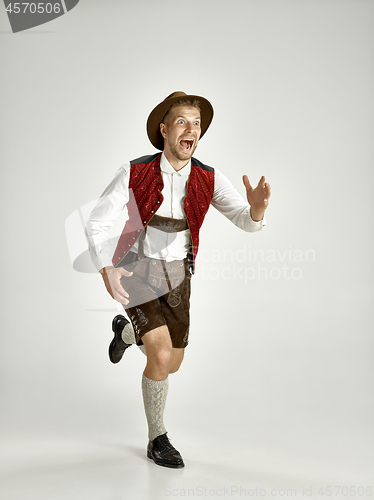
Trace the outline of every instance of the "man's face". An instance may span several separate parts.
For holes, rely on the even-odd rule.
[[[172,155],[180,161],[188,161],[193,154],[197,146],[201,133],[201,118],[199,109],[193,106],[186,106],[182,105],[172,108],[166,118],[166,123],[160,123],[160,129],[161,133],[164,138],[164,149],[166,156]]]

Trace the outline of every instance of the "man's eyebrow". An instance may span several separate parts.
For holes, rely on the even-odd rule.
[[[180,115],[176,116],[176,118],[186,118],[186,116],[184,115]],[[201,116],[199,115],[194,118],[193,119],[197,120],[195,119],[201,120]]]

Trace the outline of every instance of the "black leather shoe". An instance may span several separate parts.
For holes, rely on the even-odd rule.
[[[157,437],[153,441],[149,441],[147,449],[147,457],[153,460],[158,465],[171,468],[183,468],[184,464],[183,460],[180,454],[171,444],[166,434],[166,433]]]
[[[133,344],[126,344],[122,339],[122,333],[123,329],[129,322],[125,317],[121,315],[117,315],[112,322],[112,329],[114,333],[114,337],[110,344],[109,349],[109,358],[112,363],[118,363],[121,359],[126,349]]]

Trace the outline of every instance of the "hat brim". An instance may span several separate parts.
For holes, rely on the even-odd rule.
[[[200,140],[207,130],[213,118],[214,111],[210,102],[203,97],[195,95],[186,95],[182,93],[179,95],[167,98],[153,109],[148,118],[146,127],[148,136],[150,141],[155,148],[162,151],[164,148],[164,140],[160,131],[160,124],[167,112],[173,104],[181,100],[199,100],[201,113],[201,131]]]

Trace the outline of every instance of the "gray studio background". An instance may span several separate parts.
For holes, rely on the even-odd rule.
[[[374,493],[372,449],[373,392],[373,194],[373,32],[374,2],[369,0],[189,1],[114,1],[82,0],[66,15],[31,30],[12,35],[4,7],[0,9],[1,93],[1,365],[2,486],[4,499],[152,499],[196,494],[204,487],[208,496],[244,497],[239,490],[223,490],[233,486],[246,491],[263,488],[268,498],[324,498],[317,491],[330,485],[341,486],[330,498],[370,498]],[[118,366],[111,365],[107,356],[112,317],[118,312],[99,275],[73,271],[65,228],[68,217],[98,197],[124,161],[154,152],[144,130],[149,111],[175,89],[203,95],[211,101],[216,112],[212,125],[194,155],[202,161],[223,171],[244,196],[243,173],[255,184],[264,173],[272,188],[266,228],[259,234],[244,234],[211,208],[203,226],[196,275],[193,280],[191,340],[180,372],[172,376],[165,420],[172,442],[181,450],[187,465],[183,472],[160,469],[145,459],[146,423],[142,405],[140,382],[145,359],[138,349],[132,347]],[[72,238],[79,245],[81,234],[69,233]]]

